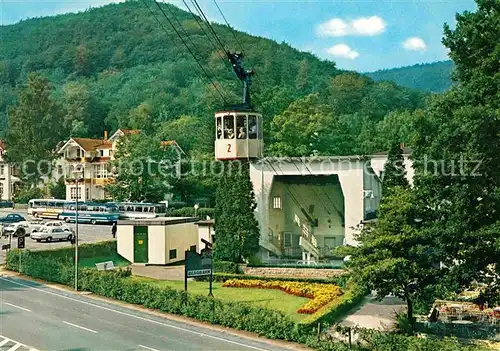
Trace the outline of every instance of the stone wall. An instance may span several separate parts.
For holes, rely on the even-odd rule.
[[[346,272],[341,269],[325,269],[303,268],[290,268],[284,267],[280,268],[262,267],[243,267],[243,270],[246,275],[257,276],[275,277],[306,278],[327,278],[340,275]]]

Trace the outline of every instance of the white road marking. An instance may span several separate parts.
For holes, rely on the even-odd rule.
[[[3,338],[4,340],[0,342],[0,347],[2,347],[10,343],[15,344],[6,351],[14,351],[21,347],[23,347],[29,350],[30,351],[40,351],[38,350],[30,347],[26,345],[16,341],[8,338],[4,336],[0,335],[0,338]]]
[[[65,321],[62,322],[64,323],[71,326],[85,330],[90,332],[97,333],[98,333],[98,332],[88,328],[81,326]]]
[[[16,344],[12,347],[7,350],[8,351],[14,351],[21,347],[22,346],[23,346],[22,344],[18,343]]]
[[[159,351],[159,350],[152,348],[142,345],[138,345],[138,346],[148,350],[155,351]]]
[[[0,276],[0,279],[4,280],[13,284],[15,284],[48,294],[56,296],[98,308],[134,318],[145,321],[186,332],[192,333],[203,337],[210,338],[221,341],[260,351],[267,351],[267,350],[255,346],[249,345],[235,341],[230,340],[204,333],[195,331],[172,325],[143,317],[102,306],[89,302],[73,298],[68,296],[62,295],[49,291],[38,288],[25,284],[5,278]]]
[[[31,310],[15,305],[10,303],[4,302],[4,304],[20,309],[27,312],[32,312]]]

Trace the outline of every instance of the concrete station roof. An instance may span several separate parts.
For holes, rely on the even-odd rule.
[[[157,217],[155,218],[131,219],[119,220],[117,224],[120,225],[124,225],[147,226],[155,226],[164,225],[162,226],[189,223],[195,223],[199,221],[199,219],[194,217]]]

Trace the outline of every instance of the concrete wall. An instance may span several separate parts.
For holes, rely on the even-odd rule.
[[[165,264],[166,262],[165,250],[160,249],[165,247],[166,241],[166,232],[165,228],[169,228],[168,227],[157,225],[159,226],[148,226],[148,264]]]
[[[119,255],[120,255],[132,263],[134,260],[134,229],[133,225],[121,225],[117,227],[117,251]]]
[[[193,223],[182,223],[184,224],[167,225],[165,228],[166,239],[164,247],[165,263],[172,263],[184,260],[185,258],[185,250],[189,250],[190,246],[198,244],[198,230],[197,226]],[[175,259],[169,259],[169,251],[173,249],[177,250]],[[157,247],[156,250],[162,249]]]
[[[11,200],[12,194],[12,172],[11,168],[9,164],[5,163],[0,158],[0,183],[1,185],[0,200]]]

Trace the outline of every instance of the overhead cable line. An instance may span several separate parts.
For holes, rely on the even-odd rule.
[[[245,51],[243,46],[237,36],[234,29],[231,26],[227,20],[222,10],[218,4],[216,0],[213,0],[213,1],[224,21],[229,28],[231,33],[233,36],[237,45],[239,46],[240,50],[240,51],[244,52]],[[260,84],[262,86],[264,85],[263,84],[258,73],[259,72],[255,72],[255,76]],[[253,66],[250,60],[247,57],[247,61],[251,64],[249,65]]]
[[[187,39],[195,51],[201,52],[191,38],[191,37],[187,32],[182,24],[170,7],[171,6],[166,7],[172,17],[180,28],[184,35]],[[216,77],[208,66],[206,68],[208,72],[212,77]]]
[[[205,35],[212,46],[224,63],[227,64],[229,63],[227,59],[227,57],[224,57],[214,43],[212,39],[203,26],[199,16],[197,16],[193,13],[191,9],[187,3],[186,0],[182,0],[184,4],[190,13],[193,18],[196,22],[203,33]]]
[[[198,59],[194,54],[185,41],[170,19],[156,0],[153,0],[156,5],[160,10],[178,36],[181,41],[182,42],[203,72],[208,80],[215,89],[222,99],[226,105],[227,101],[224,96],[219,89]],[[148,0],[142,0],[145,5],[150,11],[153,15],[157,21],[168,35],[169,33],[165,27],[158,19],[154,13],[149,7],[146,2]]]
[[[192,4],[194,5],[198,12],[205,21],[205,22],[212,33],[215,39],[220,46],[226,57],[229,52],[226,50],[224,45],[215,31],[212,25],[211,25],[202,9],[198,3],[197,0],[191,0]]]

